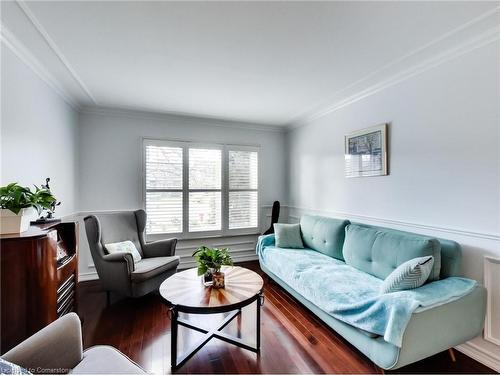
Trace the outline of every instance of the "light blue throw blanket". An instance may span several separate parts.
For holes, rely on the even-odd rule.
[[[274,235],[260,236],[257,246],[257,250],[260,259],[268,269],[278,276],[302,296],[335,318],[362,330],[383,336],[384,340],[401,348],[403,335],[412,313],[438,306],[457,299],[471,292],[476,285],[476,281],[457,277],[452,277],[429,283],[416,289],[385,294],[380,294],[380,287],[383,281],[369,274],[352,267],[339,260],[332,258],[310,249],[282,249],[274,246]]]

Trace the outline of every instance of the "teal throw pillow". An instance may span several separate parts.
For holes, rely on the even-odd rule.
[[[387,277],[384,281],[381,288],[381,293],[390,293],[398,291],[418,288],[426,282],[433,268],[434,260],[433,256],[426,256],[424,257],[414,258],[400,265],[390,274]]]
[[[274,224],[275,238],[276,246],[283,248],[304,248],[300,230],[300,224],[281,224],[278,223]]]

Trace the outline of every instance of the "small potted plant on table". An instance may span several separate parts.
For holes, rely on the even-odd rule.
[[[224,273],[220,271],[223,265],[232,265],[233,263],[227,248],[211,248],[204,246],[200,246],[193,254],[198,266],[198,276],[204,275],[204,281],[207,286],[211,285],[215,288],[223,288],[225,284],[224,277]]]

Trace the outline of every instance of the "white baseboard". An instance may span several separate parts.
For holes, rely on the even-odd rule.
[[[88,272],[84,273],[79,273],[78,280],[80,282],[95,280],[98,280],[99,278],[97,272]]]
[[[494,354],[487,351],[481,347],[471,342],[467,342],[454,348],[466,355],[489,367],[495,371],[500,372],[500,358],[496,357]]]

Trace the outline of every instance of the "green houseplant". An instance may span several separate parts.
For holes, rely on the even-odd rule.
[[[231,257],[227,248],[211,248],[204,246],[200,246],[193,254],[194,257],[198,266],[198,276],[205,275],[205,283],[209,283],[213,281],[213,287],[224,287],[224,274],[220,270],[223,265],[227,265],[229,266],[233,264]]]
[[[33,210],[36,210],[39,216],[44,211],[52,212],[58,201],[47,188],[35,186],[34,191],[27,187],[20,186],[18,183],[11,183],[0,188],[0,216],[1,220],[0,225],[0,234],[13,233],[19,233],[28,229],[30,220],[34,215]]]

